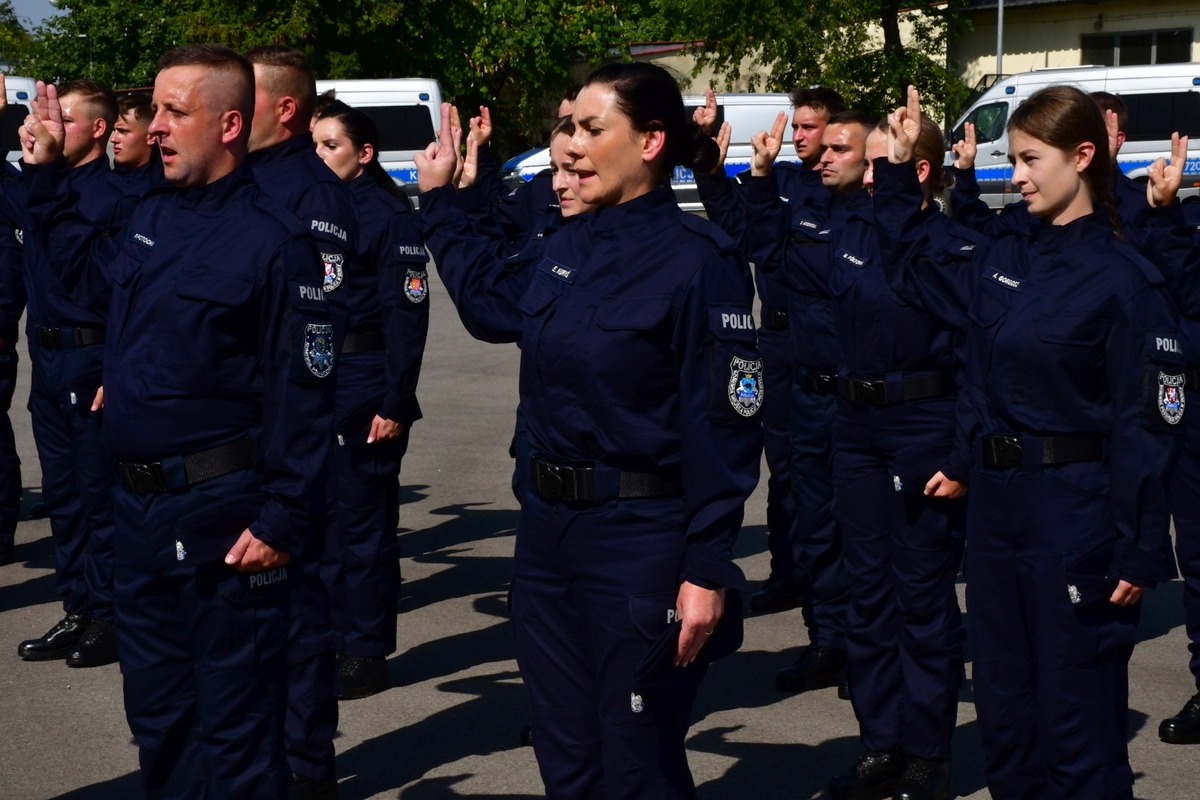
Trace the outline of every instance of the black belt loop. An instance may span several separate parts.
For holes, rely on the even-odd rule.
[[[825,373],[808,371],[798,367],[793,371],[793,382],[801,385],[806,392],[816,395],[836,395],[838,391],[838,376],[834,373]]]
[[[562,500],[568,502],[583,502],[592,503],[596,501],[595,481],[595,466],[565,466],[552,463],[539,456],[533,456],[530,461],[534,490],[544,498]],[[662,473],[619,470],[617,499],[677,497],[682,495],[682,481],[677,471]]]
[[[237,439],[218,446],[182,456],[181,460],[186,481],[185,486],[170,487],[161,461],[146,463],[118,462],[118,469],[123,487],[129,491],[140,494],[155,493],[164,493],[174,488],[183,488],[256,466],[256,452],[253,438],[249,433]]]
[[[1098,437],[1050,436],[1041,438],[1042,448],[1040,462],[1042,466],[1050,466],[1103,460],[1103,440]],[[992,469],[1005,469],[1025,466],[1025,436],[1018,434],[985,434],[982,441],[982,454],[985,467]]]
[[[105,343],[106,331],[102,328],[80,327],[67,328],[36,326],[35,331],[39,346],[48,349],[62,349],[67,346],[67,337],[63,334],[70,330],[70,343],[76,347],[80,347],[101,344]]]
[[[786,309],[768,309],[764,308],[762,312],[762,327],[768,330],[775,331],[784,331],[788,329],[788,317]]]
[[[904,377],[901,381],[901,397],[890,397],[887,388],[887,379],[880,377],[870,377],[852,376],[842,380],[841,393],[844,398],[853,403],[872,405],[889,405],[918,400],[944,397],[954,393],[953,375],[949,371]]]
[[[382,332],[376,331],[363,333],[347,333],[343,342],[341,354],[346,355],[367,352],[381,351],[386,349],[386,338]]]

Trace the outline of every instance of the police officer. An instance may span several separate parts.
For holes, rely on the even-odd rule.
[[[350,191],[316,154],[309,126],[316,93],[314,74],[302,51],[270,44],[247,53],[256,75],[256,101],[247,159],[262,190],[301,219],[314,239],[326,267],[322,290],[331,305],[339,348],[348,318],[346,279],[353,272],[358,243],[358,224]],[[289,657],[289,699],[285,733],[290,763],[298,778],[294,796],[334,796],[336,785],[333,739],[337,726],[336,682],[338,669],[328,590],[320,574],[322,553],[315,547],[297,567],[304,574],[295,593]],[[332,468],[327,470],[326,500],[331,517],[337,507]]]
[[[154,145],[148,134],[148,127],[153,117],[152,97],[144,92],[133,92],[121,96],[118,101],[118,116],[113,128],[112,143],[114,172],[128,183],[139,196],[144,196],[152,184],[161,180],[161,160],[156,154]]]
[[[29,404],[42,475],[42,490],[55,546],[57,587],[67,615],[42,637],[22,642],[17,650],[21,658],[34,661],[66,659],[68,666],[93,667],[117,661],[112,598],[113,458],[101,436],[102,400],[99,394],[108,315],[108,288],[102,275],[86,292],[73,291],[51,267],[43,243],[31,241],[24,249],[25,287],[29,290],[27,328],[33,373]],[[80,199],[80,212],[100,226],[115,227],[125,219],[138,199],[111,171],[105,151],[118,110],[112,90],[93,80],[76,80],[62,85],[61,104],[66,140],[64,156]],[[23,188],[6,181],[2,210],[6,223],[25,232],[30,224]]]
[[[880,228],[901,232],[890,258],[931,310],[970,326],[962,425],[972,440],[967,573],[974,693],[985,753],[988,788],[997,800],[1032,797],[1132,798],[1133,775],[1127,757],[1128,666],[1144,588],[1172,578],[1166,481],[1178,450],[1184,414],[1184,358],[1177,333],[1178,315],[1159,271],[1114,234],[1115,218],[1108,208],[1112,166],[1104,120],[1092,98],[1075,88],[1055,86],[1039,90],[1015,110],[1007,126],[1015,164],[1013,180],[1036,223],[1030,230],[1007,229],[989,246],[977,248],[970,269],[945,270],[923,225],[906,223],[897,200],[879,205],[880,193],[895,192],[907,199],[908,218],[919,218],[920,196],[911,165],[874,164]],[[910,146],[897,145],[895,160],[908,161]]]
[[[400,466],[413,422],[422,417],[416,394],[429,317],[427,255],[416,219],[403,194],[376,158],[380,133],[369,116],[336,100],[323,111],[313,131],[317,154],[352,191],[360,229],[355,272],[346,275],[346,300],[350,313],[348,333],[342,347],[337,384],[337,445],[333,454],[338,508],[332,533],[336,540],[326,577],[333,599],[333,616],[345,656],[340,667],[341,699],[365,697],[390,687],[385,657],[396,650],[396,606],[400,580],[397,540]]]
[[[9,228],[0,228],[0,336],[0,408],[5,414],[0,420],[0,566],[12,563],[16,560],[14,540],[20,510],[22,489],[20,460],[16,450],[15,439],[9,415],[16,384],[18,357],[16,346],[19,336],[19,322],[24,313],[27,300],[23,274],[23,232]],[[5,161],[6,170],[0,180],[14,182],[20,180],[20,174]],[[13,190],[20,191],[16,185]]]
[[[62,160],[63,132],[53,87],[39,89],[38,110],[27,121],[31,230],[61,274],[81,277],[102,269],[113,281],[111,319],[123,321],[106,341],[105,434],[118,462],[120,480],[116,490],[115,587],[127,718],[137,741],[147,797],[287,798],[291,775],[281,739],[292,556],[299,559],[311,542],[313,480],[320,475],[331,437],[333,334],[326,303],[320,299],[321,265],[307,235],[308,227],[261,193],[244,161],[254,100],[253,72],[243,56],[217,45],[186,45],[163,54],[155,84],[156,114],[149,131],[160,143],[169,188],[153,190],[115,237],[79,212],[73,173]]]
[[[512,606],[517,657],[532,703],[534,746],[548,797],[695,797],[684,746],[691,704],[704,669],[706,641],[719,642],[723,612],[740,632],[740,602],[731,591],[743,582],[730,554],[745,502],[757,480],[762,434],[757,418],[764,389],[751,311],[753,285],[733,242],[710,223],[682,214],[668,185],[673,165],[710,169],[718,156],[712,141],[687,120],[675,79],[655,64],[610,64],[590,74],[572,113],[577,128],[568,151],[579,179],[580,198],[601,208],[556,232],[526,291],[513,305],[493,304],[475,322],[494,336],[522,343],[521,396],[532,454],[518,528]],[[475,260],[451,258],[452,245],[470,231],[450,185],[455,165],[446,110],[440,142],[417,157],[426,240],[448,287],[472,280]]]

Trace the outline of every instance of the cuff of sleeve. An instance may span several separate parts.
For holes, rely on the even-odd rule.
[[[1177,573],[1173,561],[1166,563],[1138,547],[1134,542],[1124,538],[1118,545],[1116,559],[1117,573],[1121,579],[1142,587],[1150,588],[1161,582],[1166,582],[1176,577]]]
[[[729,558],[721,556],[714,552],[703,541],[692,541],[686,547],[682,579],[707,589],[727,588],[741,590],[745,589],[745,577],[740,568]]]
[[[380,417],[407,426],[423,417],[416,395],[402,395],[388,391],[378,413]]]
[[[487,200],[477,182],[469,186],[458,190],[457,194],[464,208],[471,210],[486,210],[487,206]]]
[[[965,194],[971,194],[979,192],[975,168],[973,164],[970,168],[954,168],[955,176],[955,189]]]
[[[768,201],[779,195],[777,179],[773,173],[765,176],[755,176],[751,174],[746,174],[741,179],[749,198],[760,201]]]
[[[1169,229],[1179,227],[1189,227],[1189,236],[1192,228],[1187,222],[1183,214],[1182,205],[1177,201],[1165,207],[1148,207],[1139,211],[1135,218],[1135,226],[1153,229]]]
[[[263,508],[258,519],[250,525],[249,529],[254,536],[273,548],[295,557],[300,556],[304,551],[306,535],[304,531],[299,529],[285,507],[277,500],[269,499]]]
[[[729,191],[729,180],[724,173],[724,170],[712,173],[696,173],[694,176],[698,192],[702,198],[721,196]]]
[[[455,188],[449,185],[445,185],[420,193],[419,198],[419,205],[421,212],[417,219],[425,220],[432,216],[430,212],[440,204],[448,204],[457,205],[457,192]]]

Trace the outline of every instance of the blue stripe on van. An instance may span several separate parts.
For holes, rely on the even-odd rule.
[[[989,181],[1011,181],[1014,168],[1010,165],[998,165],[994,166],[976,168],[976,178],[978,182]],[[1156,159],[1154,158],[1134,160],[1120,160],[1119,165],[1126,174],[1136,170],[1148,168]],[[1185,165],[1185,175],[1193,176],[1200,175],[1200,157],[1188,159]]]

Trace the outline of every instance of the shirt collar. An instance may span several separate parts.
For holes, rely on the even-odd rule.
[[[643,195],[618,205],[599,209],[595,213],[595,228],[602,231],[619,230],[646,223],[672,213],[679,213],[678,202],[670,186],[660,186]]]
[[[249,164],[243,163],[225,176],[204,186],[187,188],[179,190],[182,205],[186,208],[201,210],[220,209],[236,194],[255,184]]]
[[[250,153],[247,160],[254,166],[258,166],[295,157],[299,154],[307,152],[315,152],[315,146],[311,134],[306,132],[260,150]]]

